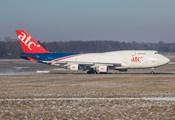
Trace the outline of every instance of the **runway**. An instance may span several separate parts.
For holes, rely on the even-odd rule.
[[[120,100],[139,100],[154,101],[175,101],[175,97],[171,97],[171,98],[166,97],[162,98],[158,97],[159,98],[23,98],[7,99],[0,99],[0,101],[80,101],[85,100],[89,101],[87,100],[96,101],[100,101],[105,100],[109,101]]]
[[[38,63],[34,63],[21,59],[9,59],[7,60],[0,60],[0,75],[18,75],[33,74],[37,73],[42,74],[42,73],[55,74],[86,74],[86,71],[72,71],[56,67],[43,64]],[[168,65],[161,67],[155,69],[155,74],[168,74],[172,75],[175,74],[175,62],[173,61],[168,64]],[[151,70],[151,68],[149,69],[130,69],[126,72],[113,71],[109,71],[108,75],[109,74],[150,74]],[[174,57],[170,57],[174,60],[175,56]],[[43,72],[41,72],[41,71],[45,71]],[[48,72],[44,72],[46,71]]]

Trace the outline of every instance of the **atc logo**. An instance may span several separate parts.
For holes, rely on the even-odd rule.
[[[106,69],[103,67],[101,67],[100,70],[103,71]]]
[[[21,32],[21,35],[18,35],[18,39],[23,43],[24,43],[24,45],[28,47],[29,50],[32,50],[31,46],[34,45],[32,46],[40,47],[40,45],[35,45],[37,44],[32,41],[31,40],[31,36],[28,36],[28,38],[24,32]]]
[[[75,69],[76,67],[77,66],[72,66],[72,69]]]
[[[144,57],[139,57],[135,56],[137,57],[132,57],[131,60],[131,62],[141,62],[141,58],[142,58]]]

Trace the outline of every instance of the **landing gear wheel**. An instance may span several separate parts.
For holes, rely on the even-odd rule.
[[[152,68],[151,74],[155,74],[154,69],[156,68]]]
[[[151,71],[151,74],[155,74],[155,72],[153,71]]]
[[[89,69],[87,72],[87,74],[98,74],[98,72],[92,69]]]
[[[91,68],[91,70],[90,68],[87,72],[87,74],[97,74],[99,73],[95,70]]]

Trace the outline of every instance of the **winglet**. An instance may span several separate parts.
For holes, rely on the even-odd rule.
[[[48,51],[43,48],[38,42],[29,35],[26,31],[22,30],[16,30],[16,33],[21,46],[24,53],[48,53]]]

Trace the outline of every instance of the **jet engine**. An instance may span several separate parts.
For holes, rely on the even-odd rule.
[[[95,69],[101,73],[107,73],[109,69],[108,66],[100,66],[97,68]]]
[[[126,72],[128,69],[124,67],[115,67],[115,70],[118,70],[122,72]]]
[[[80,70],[81,68],[81,66],[77,64],[73,64],[69,66],[69,69],[72,70]]]

